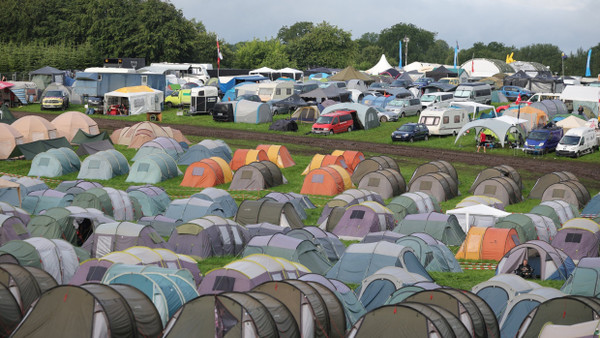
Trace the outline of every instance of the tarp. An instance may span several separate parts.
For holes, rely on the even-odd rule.
[[[91,142],[95,142],[103,140],[109,140],[112,145],[112,141],[110,141],[110,137],[106,131],[96,134],[90,134],[86,132],[81,129],[79,129],[75,135],[73,137],[71,141],[74,144],[82,144]]]
[[[110,140],[111,139],[103,139],[105,140],[93,141],[80,144],[76,152],[78,156],[90,155],[94,154],[98,152],[107,150],[114,149],[114,146]]]

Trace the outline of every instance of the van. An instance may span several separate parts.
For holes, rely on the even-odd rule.
[[[295,94],[299,94],[298,95],[306,93],[316,89],[319,88],[319,84],[315,82],[310,82],[306,83],[295,83],[294,86],[294,90]]]
[[[289,81],[285,81],[281,82],[276,82],[260,83],[258,86],[258,91],[257,93],[263,103],[272,100],[281,100],[286,98],[290,96],[294,93],[294,83]]]
[[[416,115],[420,114],[422,109],[422,105],[420,99],[410,98],[403,98],[401,99],[394,99],[387,104],[384,111],[380,117],[380,122],[393,121],[397,121],[401,117]]]
[[[460,85],[460,79],[456,77],[443,77],[445,78],[441,78],[438,82],[443,83],[445,83],[457,86]]]
[[[564,133],[562,128],[558,127],[550,127],[548,128],[537,129],[530,132],[530,133],[525,141],[523,149],[524,152],[530,154],[544,154],[555,150],[559,142],[562,138]]]
[[[165,105],[169,108],[174,107],[178,107],[189,106],[191,103],[191,89],[182,89],[180,90],[173,91],[170,95],[165,98]]]
[[[491,86],[486,83],[477,82],[475,83],[467,83],[459,85],[456,89],[454,93],[454,98],[458,101],[472,101],[485,104],[491,104]]]
[[[563,156],[578,157],[587,153],[593,153],[593,151],[598,149],[598,142],[595,131],[594,129],[587,127],[577,127],[579,128],[574,128],[567,131],[560,141],[556,148],[556,154],[559,156]]]
[[[469,120],[468,112],[465,109],[453,107],[433,107],[427,109],[422,112],[419,121],[427,126],[431,135],[456,135],[460,130]]]
[[[337,110],[323,115],[321,115],[312,126],[312,132],[316,134],[331,134],[344,132],[348,131],[348,132],[352,131],[354,123],[353,115],[357,115],[355,110]]]
[[[526,101],[531,103],[538,102],[546,100],[555,100],[560,98],[560,94],[556,93],[535,93]]]
[[[422,95],[420,99],[422,105],[422,109],[425,109],[433,105],[439,105],[442,103],[448,103],[452,100],[454,99],[453,93],[445,92],[436,92],[434,93],[430,93]]]

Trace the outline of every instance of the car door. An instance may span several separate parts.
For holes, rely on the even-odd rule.
[[[340,123],[339,122],[339,117],[335,117],[332,121],[332,131],[333,129],[334,133],[338,133],[342,131],[340,127],[341,127]]]

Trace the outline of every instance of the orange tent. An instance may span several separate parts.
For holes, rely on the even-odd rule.
[[[507,229],[503,228],[497,228],[471,227],[468,232],[465,240],[456,254],[456,259],[485,260],[491,260],[500,261],[505,254],[518,244],[518,234],[514,228]]]
[[[80,129],[89,134],[95,135],[100,133],[99,128],[96,122],[88,116],[80,112],[74,111],[69,111],[59,115],[51,122],[56,128],[60,136],[64,136],[70,142],[76,134]]]
[[[301,194],[319,195],[334,196],[339,194],[344,191],[344,180],[339,171],[330,166],[312,169],[306,176],[301,190]]]
[[[330,165],[338,165],[348,171],[348,167],[345,161],[343,156],[339,155],[340,156],[328,155],[317,154],[313,156],[311,161],[302,174],[302,175],[306,175],[311,171],[318,168],[323,167]]]
[[[173,138],[178,142],[190,143],[179,130],[168,127],[163,127],[151,122],[140,122],[131,126],[115,130],[111,135],[111,141],[115,144],[125,145],[131,148],[137,149],[147,142],[161,136]]]
[[[279,145],[258,145],[256,149],[259,150],[264,150],[267,154],[270,161],[274,163],[280,168],[286,168],[295,165],[295,163],[292,158],[288,150],[285,146]]]
[[[348,171],[351,173],[353,172],[355,167],[363,160],[365,159],[364,155],[363,153],[358,151],[342,150],[336,150],[332,152],[332,155],[337,156],[343,156],[346,163],[348,167]]]
[[[59,137],[56,127],[47,120],[39,116],[33,115],[27,115],[18,119],[10,125],[23,136],[23,142],[26,143],[41,140],[53,139]]]
[[[231,169],[235,171],[236,170],[245,165],[249,164],[253,162],[265,161],[269,161],[269,157],[265,151],[261,149],[239,149],[234,152],[230,165]]]
[[[10,125],[4,123],[0,123],[0,159],[6,159],[10,157],[13,151],[18,144],[24,144],[24,138],[22,134]]]
[[[333,168],[334,169],[339,173],[342,178],[344,187],[344,191],[345,190],[352,188],[353,186],[351,179],[350,173],[344,168],[338,165],[328,165],[327,167]]]
[[[219,157],[211,157],[192,164],[187,168],[184,177],[182,181],[181,186],[202,188],[211,187],[221,184],[231,182],[233,174],[229,166],[226,161]]]

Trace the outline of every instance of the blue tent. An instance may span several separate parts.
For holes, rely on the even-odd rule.
[[[68,174],[79,170],[81,164],[79,158],[73,150],[65,147],[60,148],[53,148],[41,153],[37,154],[32,161],[30,170],[27,176],[33,176],[56,177]]]
[[[29,213],[33,215],[38,215],[41,211],[56,207],[64,207],[70,205],[73,200],[73,195],[63,193],[56,190],[48,189],[33,192],[23,198],[22,204],[22,208]]]
[[[135,198],[140,204],[142,208],[142,214],[146,217],[154,216],[164,213],[171,202],[171,200],[164,189],[150,185],[146,185],[142,186],[132,186],[128,188],[126,192],[131,198]]]
[[[210,187],[211,188],[206,188],[202,191],[191,196],[192,197],[214,202],[219,205],[226,217],[233,217],[237,214],[238,207],[234,199],[226,190],[214,188]]]
[[[244,82],[257,82],[267,80],[269,80],[269,78],[259,75],[247,75],[245,76],[236,76],[234,77],[229,81],[225,83],[219,83],[219,87],[221,91],[225,93],[227,91],[235,86]]]
[[[182,175],[181,171],[178,169],[176,161],[169,154],[162,152],[164,153],[155,153],[147,155],[135,161],[130,170],[126,182],[145,183],[154,184]]]
[[[189,165],[195,162],[199,162],[203,159],[213,157],[220,157],[229,163],[232,159],[232,152],[228,145],[224,141],[220,140],[214,140],[206,139],[197,144],[190,147],[185,153],[181,155],[179,159],[178,164],[185,165]]]
[[[226,218],[225,213],[221,206],[218,203],[195,197],[173,200],[166,211],[165,216],[174,220],[186,222],[193,219],[200,218],[207,215],[211,215],[220,216]]]

